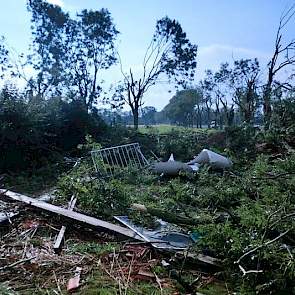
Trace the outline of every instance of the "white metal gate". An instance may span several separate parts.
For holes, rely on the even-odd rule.
[[[123,145],[91,151],[91,155],[96,172],[101,176],[113,176],[120,168],[125,167],[132,167],[141,168],[149,164],[149,163],[142,153],[140,147],[139,143],[133,143],[129,144]]]

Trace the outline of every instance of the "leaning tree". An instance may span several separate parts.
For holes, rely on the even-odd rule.
[[[140,76],[135,75],[135,71],[130,68],[129,72],[125,72],[121,63],[121,70],[123,77],[122,83],[118,86],[116,94],[113,98],[126,103],[131,109],[133,116],[134,124],[134,128],[138,129],[139,111],[144,103],[143,97],[150,87],[168,78],[167,81],[176,83],[175,85],[184,85],[193,79],[195,74],[196,64],[197,46],[191,44],[178,21],[165,17],[157,21],[155,33],[146,51],[143,61],[142,71]]]

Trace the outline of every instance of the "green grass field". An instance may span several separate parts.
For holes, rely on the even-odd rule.
[[[172,132],[174,130],[182,131],[187,130],[198,132],[206,132],[210,131],[211,132],[215,132],[215,129],[211,129],[209,130],[206,128],[197,128],[195,127],[191,128],[179,126],[172,125],[166,124],[160,124],[158,125],[153,125],[147,126],[143,125],[139,125],[139,132],[144,133],[142,134],[156,133],[163,134]]]

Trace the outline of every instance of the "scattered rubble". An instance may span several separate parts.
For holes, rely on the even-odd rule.
[[[159,250],[181,260],[192,259],[202,265],[220,267],[223,263],[215,258],[201,254],[193,254],[188,251],[198,239],[182,231],[181,228],[171,224],[197,225],[199,221],[178,216],[170,212],[164,212],[155,208],[148,208],[139,204],[133,204],[133,209],[147,212],[158,217],[158,228],[149,230],[135,224],[126,216],[118,216],[114,218],[125,226],[121,226],[74,211],[77,200],[73,195],[66,209],[49,203],[54,197],[50,192],[36,199],[0,188],[0,224],[8,220],[11,224],[8,232],[1,233],[0,256],[0,265],[1,281],[7,281],[10,288],[14,290],[41,288],[55,285],[56,292],[61,294],[66,287],[67,292],[73,292],[85,286],[84,275],[98,268],[106,275],[117,283],[120,290],[127,290],[136,280],[156,283],[161,291],[166,287],[174,289],[170,279],[162,279],[153,269],[156,265],[173,270],[173,260],[167,260],[152,249]],[[138,144],[131,144],[97,151],[91,154],[98,175],[114,175],[117,167],[125,167],[129,165],[143,168],[149,164],[141,152]],[[73,227],[65,237],[68,221],[75,226],[84,226],[79,230],[80,234],[84,232],[88,239],[95,239],[95,232],[110,237],[110,241],[118,240],[118,236],[127,238],[127,243],[119,249],[104,255],[96,262],[90,254],[82,254],[76,251],[70,252],[67,245],[68,237],[72,235]],[[158,174],[175,176],[182,172],[196,172],[201,164],[208,164],[212,167],[225,169],[232,165],[230,160],[218,154],[204,149],[195,159],[187,163],[175,161],[172,153],[167,162],[159,162],[149,166]],[[59,230],[57,225],[53,225],[47,220],[37,217],[23,220],[23,213],[28,207],[53,216],[53,220],[60,216],[64,222]],[[28,277],[34,276],[35,283],[20,284],[24,274]],[[40,235],[41,229],[46,227],[55,233],[45,237]],[[103,162],[103,171],[97,166]],[[11,218],[16,218],[13,224]],[[13,280],[10,279],[13,272]],[[91,235],[86,233],[92,231]]]

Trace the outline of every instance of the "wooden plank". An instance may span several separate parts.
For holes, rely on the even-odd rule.
[[[53,249],[55,253],[59,253],[61,251],[61,247],[65,232],[66,228],[66,226],[62,226],[56,239],[54,244]],[[70,201],[68,205],[68,209],[72,211],[73,211],[74,208],[77,200],[78,199],[73,196],[72,196]]]
[[[7,212],[9,213],[0,212],[0,223],[8,221],[11,222],[11,219],[19,215],[19,212]],[[36,199],[37,199],[41,201],[48,202],[56,198],[56,196],[54,194],[56,190],[56,189],[51,190],[51,191],[37,197]]]
[[[122,235],[142,241],[142,238],[135,233],[129,229],[107,222],[96,218],[79,213],[63,208],[41,201],[28,197],[27,196],[3,189],[0,189],[0,193],[12,200],[22,202],[31,206],[53,213],[57,214],[64,217],[96,227],[112,231]]]

